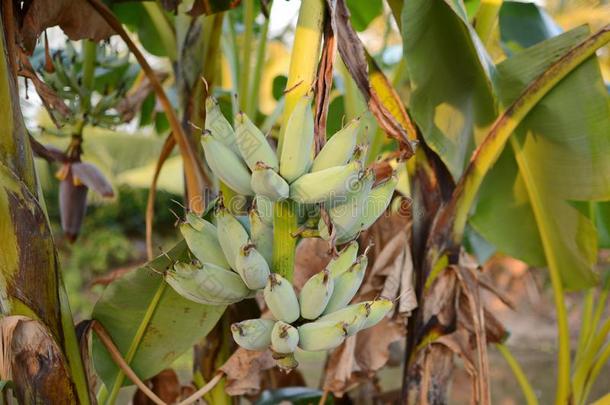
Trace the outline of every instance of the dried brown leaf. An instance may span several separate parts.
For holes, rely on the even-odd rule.
[[[318,68],[318,73],[315,85],[315,92],[316,96],[315,105],[315,120],[314,124],[315,144],[315,154],[319,153],[326,141],[326,127],[328,110],[330,99],[330,92],[332,87],[334,59],[335,53],[335,38],[330,19],[325,19],[324,36],[324,42],[321,59]]]
[[[22,316],[8,316],[0,319],[0,379],[6,381],[13,381],[15,385],[14,391],[19,403],[43,403],[68,404],[77,402],[66,360],[61,349],[49,331],[41,322]]]
[[[372,87],[369,81],[368,66],[366,58],[366,52],[362,43],[350,23],[350,14],[344,0],[327,1],[330,12],[333,29],[337,38],[337,46],[341,57],[368,104],[370,110],[376,118],[380,126],[390,136],[399,142],[404,153],[404,157],[408,158],[413,155],[414,151],[407,132],[397,120],[383,104],[378,94]]]
[[[173,369],[166,369],[150,379],[147,384],[154,393],[162,400],[166,403],[169,404],[175,403],[181,395],[181,386],[176,373]],[[139,389],[135,393],[132,401],[133,405],[150,405],[154,404],[146,394]]]
[[[86,0],[56,0],[52,1],[34,0],[25,3],[25,7],[21,10],[21,20],[20,33],[23,45],[29,53],[33,52],[38,36],[47,28],[58,25],[70,39],[75,40],[86,38],[98,41],[105,39],[114,33],[112,29]]]
[[[225,389],[228,395],[254,395],[260,390],[261,384],[261,373],[275,366],[275,360],[273,360],[271,352],[268,350],[261,352],[247,350],[239,347],[221,368],[226,375],[227,384]]]
[[[192,16],[197,16],[202,14],[209,15],[217,13],[231,9],[237,7],[241,2],[241,0],[218,0],[214,1],[206,0],[195,0],[191,9],[188,13]]]
[[[135,89],[132,90],[117,104],[115,108],[120,115],[123,122],[130,122],[141,109],[143,103],[149,95],[154,93],[154,88],[148,78],[144,78]],[[160,72],[155,74],[161,83],[168,77],[167,73]]]
[[[329,252],[328,243],[320,238],[306,238],[301,241],[297,247],[296,251],[294,276],[293,280],[293,284],[297,290],[300,290],[307,280],[311,277],[324,269],[332,257]]]

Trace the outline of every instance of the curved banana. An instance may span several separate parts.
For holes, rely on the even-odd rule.
[[[366,255],[362,255],[357,258],[355,263],[345,272],[334,279],[334,290],[323,314],[329,314],[347,306],[352,299],[356,294],[363,280],[368,262]]]
[[[276,322],[274,320],[257,318],[231,324],[231,330],[233,338],[238,345],[248,350],[261,351],[267,349],[271,343],[271,332]]]
[[[215,219],[216,217],[217,231],[218,239],[223,252],[231,268],[236,270],[236,260],[242,246],[246,245],[249,240],[249,236],[246,230],[237,218],[232,215],[222,204],[222,201],[217,209]]]
[[[279,174],[289,183],[291,183],[304,174],[308,172],[313,162],[314,146],[314,120],[311,106],[312,96],[304,96],[296,104],[286,124],[283,128],[281,136],[282,140],[279,165]]]
[[[272,263],[273,247],[273,242],[274,238],[272,225],[265,222],[260,216],[256,207],[252,207],[249,212],[250,232],[251,238],[257,249],[267,262],[268,263]]]
[[[370,193],[367,199],[362,213],[361,224],[361,230],[368,229],[386,210],[390,203],[398,181],[397,176],[393,176],[385,182],[373,188]]]
[[[319,318],[319,321],[323,321],[344,322],[346,325],[347,335],[351,336],[363,329],[365,322],[371,314],[371,306],[370,302],[363,302],[361,303],[353,304],[334,312],[330,313]]]
[[[255,248],[253,244],[246,244],[241,247],[239,253],[236,258],[235,269],[249,289],[256,290],[264,288],[270,274],[269,267],[265,259]]]
[[[269,277],[263,293],[265,302],[273,315],[276,319],[289,323],[296,321],[300,315],[298,300],[293,287],[291,283],[277,273],[271,273]]]
[[[204,150],[206,161],[214,173],[233,190],[240,194],[247,195],[253,195],[254,193],[250,185],[250,172],[239,156],[228,147],[216,139],[207,132],[204,131],[201,138],[201,142]]]
[[[229,270],[230,266],[226,259],[218,240],[216,227],[212,224],[200,218],[195,223],[192,218],[189,222],[187,213],[187,221],[180,225],[180,231],[193,255],[202,263],[211,263]],[[197,229],[191,224],[196,223]]]
[[[361,326],[360,330],[363,330],[373,326],[380,322],[392,309],[394,304],[391,300],[381,298],[372,301],[368,301],[369,306],[370,310],[368,315]]]
[[[267,140],[264,134],[256,127],[245,113],[239,112],[236,117],[235,122],[235,136],[240,153],[250,170],[254,170],[257,162],[262,162],[276,171],[279,170],[279,163],[275,152]]]
[[[321,351],[333,349],[343,343],[347,334],[347,327],[345,323],[332,321],[315,321],[313,322],[306,323],[298,327],[299,337],[299,341],[298,346],[304,350],[309,351]]]
[[[280,201],[289,197],[289,186],[287,182],[269,166],[262,162],[257,162],[253,170],[251,177],[251,189],[258,195],[262,195],[266,197],[271,201]]]
[[[271,347],[274,352],[281,354],[293,353],[295,351],[299,341],[299,334],[296,328],[282,321],[277,321],[274,326],[271,333]]]
[[[235,133],[231,125],[222,113],[220,109],[217,100],[211,96],[205,100],[206,113],[205,124],[205,129],[211,132],[213,137],[229,148],[235,153],[239,153],[236,141]]]
[[[375,180],[374,170],[368,169],[362,178],[358,181],[355,191],[347,195],[345,203],[336,204],[328,209],[328,213],[335,232],[335,240],[339,243],[343,243],[354,238],[361,229],[362,217],[365,206]],[[329,230],[325,221],[321,218],[318,224],[318,229],[321,237],[327,241],[330,237]]]
[[[221,305],[225,305],[237,302],[249,296],[251,292],[244,283],[239,275],[231,271],[209,263],[204,263],[199,266],[194,264],[178,262],[169,270],[165,274],[165,279],[172,288],[179,294],[188,299],[202,304]]]
[[[326,143],[314,160],[311,169],[311,173],[332,167],[346,164],[352,156],[356,147],[358,134],[361,122],[360,118],[356,117],[350,121],[347,125],[333,135]]]
[[[354,189],[360,176],[361,168],[361,162],[357,161],[353,161],[346,165],[333,167],[316,172],[306,174],[300,177],[290,185],[290,198],[299,203],[304,204],[309,204],[327,202],[331,202],[335,200],[344,199],[348,193]]]
[[[314,275],[306,282],[301,290],[299,298],[301,315],[304,319],[315,320],[321,315],[329,301],[333,291],[334,283],[329,271],[326,269]]]
[[[352,241],[339,252],[338,256],[334,258],[327,264],[326,269],[329,270],[332,277],[335,278],[349,269],[356,260],[359,246],[357,241]]]

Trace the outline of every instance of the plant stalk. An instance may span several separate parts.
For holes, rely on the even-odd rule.
[[[246,110],[247,115],[253,118],[256,117],[258,100],[259,100],[259,91],[263,68],[265,64],[267,38],[269,26],[270,18],[266,18],[263,24],[259,38],[256,57],[255,66],[251,88],[250,88],[247,101]],[[268,7],[270,8],[273,2],[269,2]]]
[[[169,59],[173,62],[177,61],[178,57],[177,49],[176,36],[174,29],[170,24],[165,16],[161,7],[157,1],[143,1],[141,3],[152,22],[158,34]]]
[[[325,9],[325,0],[303,0],[300,9],[290,63],[289,73],[286,88],[291,90],[285,95],[285,107],[283,115],[282,129],[284,128],[296,104],[310,89],[315,80],[320,53],[320,49],[323,32],[323,25]],[[297,238],[292,235],[298,228],[298,218],[295,208],[295,203],[290,200],[274,203],[274,231],[273,270],[291,281],[294,271],[294,262]],[[281,151],[283,137],[281,129],[277,150]]]
[[[248,92],[250,85],[251,55],[252,51],[253,29],[255,16],[254,9],[254,0],[244,0],[244,31],[242,49],[243,50],[241,64],[242,68],[240,77],[239,96],[241,110],[247,112],[248,110],[248,102],[249,96]]]
[[[499,351],[500,352],[511,369],[519,384],[526,401],[527,405],[538,405],[538,400],[532,387],[527,377],[520,366],[518,362],[514,357],[508,348],[503,344],[497,344],[496,346]]]

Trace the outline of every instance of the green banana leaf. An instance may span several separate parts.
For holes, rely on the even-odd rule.
[[[503,47],[508,54],[512,54],[534,45],[544,40],[558,35],[562,33],[562,29],[553,20],[544,9],[533,3],[528,3],[513,1],[504,1],[499,11],[500,39]]]
[[[381,0],[369,0],[365,1],[359,0],[347,0],[346,3],[350,12],[350,18],[353,28],[357,31],[364,31],[374,19],[381,15],[383,11],[383,4]]]
[[[596,283],[598,277],[593,271],[597,249],[597,233],[588,213],[576,208],[570,201],[605,200],[610,198],[610,141],[608,133],[610,126],[610,110],[608,98],[597,60],[592,57],[556,86],[527,116],[510,140],[499,161],[485,179],[471,224],[477,231],[501,250],[533,264],[555,265],[559,270],[565,286],[569,289],[586,288]],[[532,79],[536,77],[563,53],[588,36],[589,30],[584,26],[548,40],[520,52],[498,66],[498,93],[503,105],[509,105]]]
[[[494,94],[491,79],[494,75],[494,66],[468,20],[468,16],[461,2],[457,0],[412,0],[404,2],[402,11],[403,49],[413,90],[409,108],[427,143],[441,158],[455,179],[459,178],[475,146],[487,132],[496,115]]]
[[[158,272],[162,272],[170,265],[170,261],[187,258],[186,242],[182,241],[165,255],[161,255],[147,265],[131,272],[111,283],[96,304],[92,314],[92,319],[99,321],[112,337],[113,341],[137,375],[143,380],[152,377],[168,366],[177,358],[199,340],[208,334],[220,318],[226,307],[202,305],[188,300],[180,296],[166,283]],[[93,344],[93,360],[96,371],[109,391],[117,384],[118,369],[100,341],[94,335]],[[131,384],[129,380],[125,379],[124,384]]]

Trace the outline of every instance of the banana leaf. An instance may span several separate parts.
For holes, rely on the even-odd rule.
[[[427,143],[442,159],[455,179],[459,178],[476,144],[486,133],[496,116],[495,101],[492,84],[495,69],[481,42],[468,21],[468,16],[460,0],[411,0],[404,2],[402,11],[403,49],[413,90],[409,108]]]
[[[610,141],[608,133],[610,126],[610,106],[607,93],[596,58],[590,58],[555,87],[526,117],[510,140],[499,161],[485,179],[471,224],[477,231],[501,250],[535,265],[554,265],[559,269],[564,285],[569,289],[585,288],[595,284],[598,278],[592,269],[596,261],[597,243],[597,232],[587,210],[579,210],[572,201],[606,200],[610,198]],[[520,52],[498,66],[498,94],[504,106],[510,104],[532,79],[536,77],[561,55],[589,34],[587,27],[581,27],[562,35],[545,41]]]
[[[183,353],[208,334],[223,314],[226,306],[212,306],[199,304],[188,300],[179,295],[166,283],[158,272],[164,271],[174,260],[185,259],[187,255],[186,243],[181,241],[165,255],[161,255],[147,265],[131,272],[111,283],[96,304],[92,314],[92,319],[99,321],[108,332],[125,359],[140,378],[144,380],[155,375],[168,366]],[[96,371],[109,391],[120,384],[131,384],[128,379],[119,378],[119,370],[100,341],[94,335],[93,344],[93,360]]]

